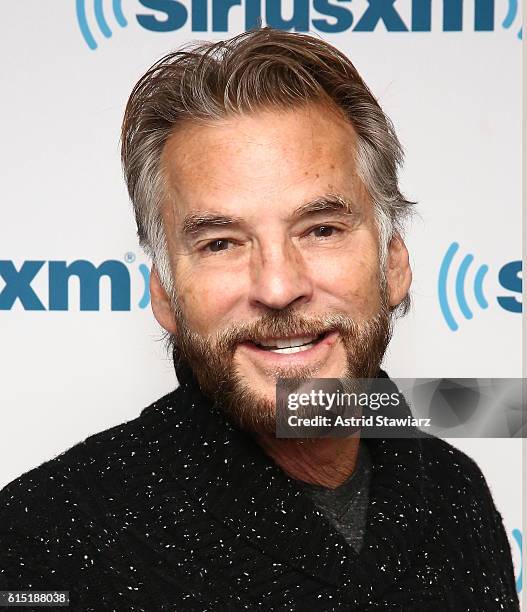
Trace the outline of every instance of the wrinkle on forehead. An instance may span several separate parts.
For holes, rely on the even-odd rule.
[[[244,202],[251,198],[261,199],[263,190],[270,200],[277,199],[304,184],[316,184],[326,193],[342,191],[332,183],[346,181],[362,200],[366,196],[355,166],[356,133],[352,125],[341,116],[319,105],[311,104],[291,110],[270,109],[254,113],[230,117],[205,124],[188,122],[179,127],[168,140],[162,153],[162,163],[167,182],[167,195],[164,208],[172,221],[189,210],[210,209],[212,204],[218,211],[233,215],[233,210],[220,210],[231,198],[235,208],[237,196]]]

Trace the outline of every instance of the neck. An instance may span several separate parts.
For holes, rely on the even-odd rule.
[[[312,484],[319,485],[332,489],[336,488],[348,479],[355,470],[360,440],[359,436],[355,435],[345,438],[280,439],[270,435],[259,434],[255,438],[266,454],[291,478]]]

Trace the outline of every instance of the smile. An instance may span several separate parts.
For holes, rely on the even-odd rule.
[[[326,335],[326,332],[317,336],[289,338],[280,338],[270,339],[254,343],[258,348],[280,354],[290,354],[305,351],[310,349]]]
[[[256,363],[274,367],[278,365],[308,365],[318,360],[327,358],[332,347],[337,340],[339,333],[334,330],[329,330],[317,336],[296,336],[276,338],[271,337],[250,341],[241,342],[238,346],[240,350]]]

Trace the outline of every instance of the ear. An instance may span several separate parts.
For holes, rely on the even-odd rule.
[[[176,321],[173,313],[173,309],[168,295],[161,283],[157,270],[153,264],[151,271],[150,278],[150,287],[151,305],[154,316],[160,325],[167,331],[172,334],[176,332]]]
[[[389,245],[388,252],[386,274],[389,305],[395,307],[402,302],[408,293],[412,280],[412,273],[409,261],[409,256],[408,251],[404,242],[399,234],[395,234],[392,238]]]

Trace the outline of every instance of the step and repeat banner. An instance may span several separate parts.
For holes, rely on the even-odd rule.
[[[165,354],[161,331],[151,313],[148,294],[149,262],[138,246],[133,217],[122,177],[119,156],[120,123],[128,95],[141,74],[163,54],[193,40],[219,40],[260,24],[319,35],[348,54],[393,122],[406,153],[401,185],[407,198],[418,201],[417,213],[405,233],[414,273],[412,312],[399,322],[384,365],[392,377],[508,378],[521,377],[521,20],[517,0],[117,0],[22,0],[4,5],[1,24],[2,69],[0,73],[2,202],[0,228],[0,486],[94,433],[131,418],[176,384],[170,357]],[[483,469],[508,531],[521,589],[521,439],[454,439],[450,441],[473,457]],[[65,281],[64,266],[76,272]]]

